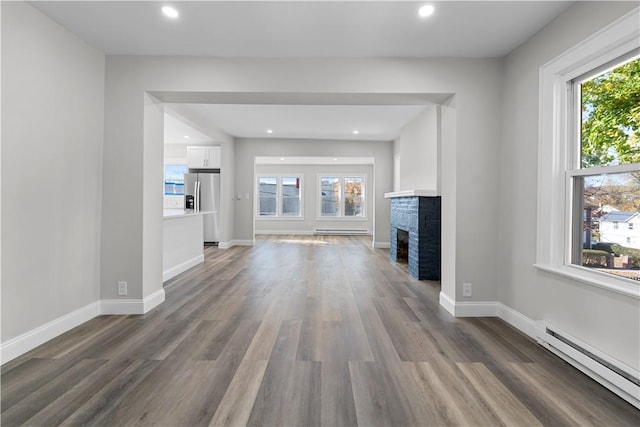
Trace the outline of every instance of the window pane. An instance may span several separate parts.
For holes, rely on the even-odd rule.
[[[275,177],[260,177],[258,181],[259,183],[259,216],[276,216],[277,178]]]
[[[640,58],[636,58],[580,84],[581,101],[581,168],[621,164],[640,163],[640,137],[638,130],[640,123]]]
[[[300,177],[282,177],[282,216],[300,216]]]
[[[320,177],[321,191],[321,216],[340,216],[340,178],[336,177]]]
[[[640,220],[640,172],[596,175],[574,178],[577,184],[574,188],[582,195],[581,208],[582,228],[582,249],[578,257],[574,257],[574,263],[609,273],[640,280]]]
[[[363,205],[364,199],[364,179],[361,177],[344,177],[345,216],[351,216],[360,217],[364,216],[364,209]]]
[[[184,174],[187,173],[187,165],[165,165],[165,181],[164,185],[165,189],[165,195],[184,195]]]

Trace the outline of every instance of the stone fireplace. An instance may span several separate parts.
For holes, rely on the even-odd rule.
[[[427,192],[407,191],[406,192],[390,193],[385,194],[385,197],[391,198],[391,220],[390,257],[392,261],[408,263],[409,274],[420,280],[440,280],[441,245],[441,196],[431,195]]]

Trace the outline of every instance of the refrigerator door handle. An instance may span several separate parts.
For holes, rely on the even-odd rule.
[[[198,211],[199,209],[199,182],[196,180],[194,183],[194,211]]]

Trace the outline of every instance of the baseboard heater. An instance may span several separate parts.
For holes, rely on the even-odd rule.
[[[567,334],[561,332],[549,325],[541,325],[540,332],[538,337],[540,344],[547,348],[554,353],[634,406],[640,409],[640,373],[634,369],[601,353]]]
[[[319,235],[365,235],[369,233],[367,229],[336,229],[322,228],[318,228],[314,230],[314,234]]]

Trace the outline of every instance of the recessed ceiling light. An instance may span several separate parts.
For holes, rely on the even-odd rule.
[[[286,159],[283,157],[281,157],[280,160],[283,161]]]
[[[187,135],[184,136],[185,139],[189,139],[190,137]]]
[[[267,132],[268,134],[272,134],[273,132],[273,130],[272,129],[268,129]]]
[[[353,130],[353,134],[355,135],[359,134],[359,131],[357,130]]]
[[[434,13],[435,9],[433,5],[427,4],[419,8],[418,12],[419,16],[424,18],[430,16]]]
[[[168,6],[163,6],[162,9],[163,14],[168,17],[171,18],[175,19],[176,18],[179,16],[178,12],[175,8]]]
[[[337,161],[339,159],[337,158],[333,158],[334,161]]]

